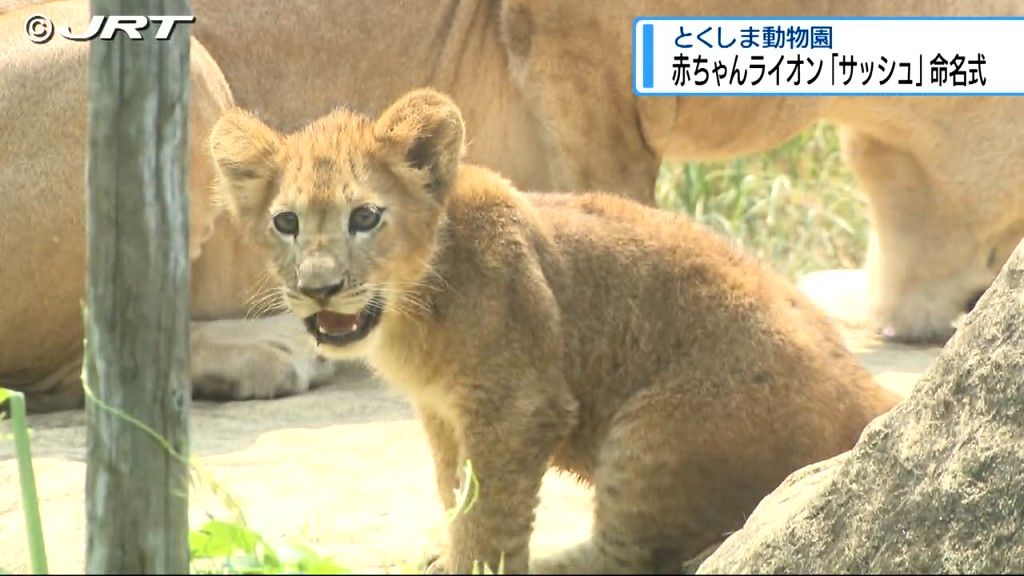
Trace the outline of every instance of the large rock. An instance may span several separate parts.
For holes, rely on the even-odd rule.
[[[853,451],[797,471],[759,505],[741,530],[733,534],[701,565],[698,573],[772,572],[819,573],[959,572],[963,573],[1024,572],[1024,243],[1021,244],[987,293],[912,392],[900,405],[870,424]]]

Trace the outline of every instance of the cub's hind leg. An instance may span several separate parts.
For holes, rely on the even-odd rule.
[[[773,440],[772,426],[761,416],[743,413],[742,407],[726,398],[711,396],[716,387],[704,386],[694,391],[675,384],[646,388],[627,401],[614,417],[593,475],[596,494],[595,520],[591,540],[552,557],[539,559],[532,567],[537,573],[679,573],[685,562],[740,527],[745,515],[792,470],[787,462],[773,462],[779,444]]]

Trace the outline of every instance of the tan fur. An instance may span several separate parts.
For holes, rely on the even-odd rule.
[[[272,252],[272,264],[293,313],[305,319],[325,309],[347,314],[381,308],[380,323],[360,340],[343,345],[319,344],[323,353],[336,358],[360,357],[411,398],[420,413],[434,452],[440,496],[450,508],[460,463],[470,458],[480,485],[479,501],[452,524],[445,569],[468,573],[474,559],[518,573],[529,566],[528,545],[541,478],[550,463],[570,471],[596,486],[597,508],[593,540],[563,555],[537,564],[539,570],[606,572],[674,569],[739,525],[756,503],[794,469],[851,448],[866,423],[896,402],[849,355],[827,319],[792,286],[687,219],[608,195],[523,195],[493,171],[460,162],[464,128],[458,108],[440,93],[421,89],[400,99],[375,121],[340,109],[291,134],[279,134],[245,112],[229,112],[216,125],[210,140],[225,200],[256,240]],[[348,223],[353,211],[369,204],[384,208],[382,222],[370,231],[354,232]],[[298,215],[298,234],[276,232],[271,218],[288,210]],[[302,287],[338,286],[332,297],[306,296]]]
[[[630,23],[635,15],[762,15],[1021,14],[1017,0],[808,1],[790,0],[592,0],[584,5],[566,0],[473,0],[403,3],[356,0],[325,3],[316,10],[298,10],[283,0],[195,0],[195,77],[221,83],[219,64],[238,103],[283,130],[297,127],[341,104],[373,116],[408,89],[425,84],[446,90],[459,101],[469,130],[467,159],[495,168],[524,190],[607,190],[650,203],[659,164],[664,158],[692,160],[723,159],[777,145],[819,118],[841,123],[845,152],[870,200],[875,229],[868,257],[875,324],[890,337],[909,340],[942,339],[951,332],[950,323],[992,279],[1024,232],[1021,98],[637,98],[630,92]],[[0,379],[19,387],[78,398],[79,302],[81,293],[86,45],[55,40],[44,46],[24,39],[24,18],[39,11],[58,24],[84,24],[85,2],[41,4],[38,0],[0,0],[0,179],[7,222],[0,230],[0,248],[11,270],[0,290]],[[259,266],[238,265],[253,253],[240,243],[229,221],[194,200],[192,229],[212,233],[193,272],[193,309],[196,320],[239,318],[246,313],[245,299],[259,279]],[[213,352],[212,331],[195,340],[206,347],[211,369],[228,366],[229,351],[262,374],[304,373],[305,368],[260,364],[281,355],[275,339],[256,324],[239,324],[226,352]],[[306,389],[301,377],[268,382],[219,370],[215,378],[228,397],[267,396]],[[210,171],[192,154],[192,191],[207,189]],[[195,106],[223,107],[222,84],[204,105],[204,90],[192,89]],[[194,117],[194,144],[210,123]]]
[[[904,340],[942,340],[952,332],[951,324],[990,282],[1024,233],[1024,169],[1021,162],[1024,107],[1020,98],[805,98],[638,98],[631,92],[631,23],[635,16],[789,15],[1023,15],[1019,0],[761,0],[595,0],[582,3],[569,0],[487,0],[406,4],[363,0],[329,3],[315,11],[298,11],[280,0],[257,0],[244,7],[218,0],[197,0],[197,35],[221,65],[242,107],[260,110],[272,123],[285,128],[299,126],[341,103],[363,113],[376,114],[401,93],[425,84],[447,91],[461,104],[469,131],[469,159],[497,169],[524,190],[608,190],[650,203],[660,161],[725,159],[775,146],[821,118],[842,125],[846,154],[870,203],[874,229],[868,261],[873,322],[887,337]]]
[[[78,2],[55,2],[17,10],[6,4],[0,13],[0,179],[5,217],[0,228],[0,254],[4,254],[5,270],[0,288],[0,385],[27,392],[30,411],[46,411],[80,406],[83,398],[80,380],[83,335],[81,309],[85,279],[84,187],[87,117],[87,76],[88,44],[65,41],[58,36],[46,44],[31,44],[24,35],[24,20],[33,13],[43,13],[59,24],[82,30],[88,19],[88,6]],[[239,320],[248,312],[247,299],[265,274],[262,254],[248,246],[226,214],[212,202],[210,187],[214,173],[205,142],[212,125],[233,100],[220,70],[199,43],[193,40],[189,139],[190,253],[192,260],[192,379],[198,395],[223,398],[266,397],[304,391],[325,370],[304,340],[288,340],[279,320],[268,321],[269,329]],[[219,319],[214,326],[203,321]]]
[[[405,90],[427,84],[451,92],[461,103],[471,129],[469,159],[496,168],[525,189],[605,189],[650,203],[658,166],[663,159],[708,160],[729,158],[777,145],[818,119],[833,120],[843,126],[845,153],[869,199],[875,228],[868,256],[873,323],[888,337],[903,340],[938,340],[950,335],[955,320],[989,283],[1024,233],[1024,171],[1020,167],[1021,104],[1019,98],[637,98],[631,93],[629,23],[636,15],[1021,15],[1021,4],[1013,0],[889,2],[885,0],[845,1],[648,0],[641,2],[594,0],[583,10],[568,0],[475,1],[423,3],[411,11],[403,4],[361,0],[327,3],[317,11],[296,11],[287,1],[261,0],[240,4],[218,0],[196,0],[196,35],[223,68],[240,105],[261,111],[270,122],[285,128],[301,125],[340,103],[373,115]],[[0,11],[32,0],[0,0]],[[372,58],[350,56],[372,52]]]

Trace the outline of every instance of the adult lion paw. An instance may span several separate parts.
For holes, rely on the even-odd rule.
[[[299,394],[327,381],[334,375],[336,364],[317,355],[313,343],[298,319],[288,314],[253,320],[223,320],[191,323],[191,364],[190,369],[193,392],[196,397],[214,399],[264,399]]]
[[[448,574],[446,556],[442,554],[436,554],[427,559],[424,569],[424,574]]]

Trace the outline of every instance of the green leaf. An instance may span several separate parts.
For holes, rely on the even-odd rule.
[[[295,565],[296,571],[300,573],[309,574],[348,574],[352,572],[341,566],[330,557],[316,556],[314,557],[304,558]]]
[[[249,554],[255,553],[258,544],[263,542],[262,536],[255,532],[238,524],[215,520],[210,520],[199,529],[190,532],[189,537],[190,552],[194,558],[217,558],[226,557],[238,552]]]
[[[270,546],[268,540],[239,521],[209,520],[200,528],[189,533],[191,560],[190,571],[195,574],[231,573],[254,574],[258,573],[273,574],[350,574],[350,570],[328,555],[322,555],[301,540],[293,539],[287,544],[280,543],[275,547]]]
[[[351,573],[348,569],[338,564],[332,556],[322,555],[309,546],[294,539],[290,544],[279,546],[277,551],[282,563],[283,571],[290,573],[319,574],[344,574]]]

